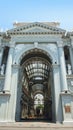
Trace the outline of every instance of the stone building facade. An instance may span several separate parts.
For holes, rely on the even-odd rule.
[[[20,121],[22,117],[24,119],[29,117],[33,115],[35,118],[34,111],[34,102],[35,98],[34,98],[36,94],[42,94],[43,96],[44,104],[43,102],[44,107],[43,118],[47,118],[49,123],[49,121],[53,122],[66,123],[73,123],[73,32],[66,32],[66,30],[61,29],[58,27],[58,23],[51,23],[53,22],[43,23],[35,22],[33,23],[16,23],[14,24],[14,28],[9,30],[6,32],[0,32],[0,122],[11,122]]]

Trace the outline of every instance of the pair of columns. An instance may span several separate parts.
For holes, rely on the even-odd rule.
[[[67,84],[66,71],[65,59],[64,56],[63,43],[62,41],[58,41],[57,43],[58,47],[59,52],[58,50],[59,54],[60,64],[61,75],[61,77],[62,87],[63,85],[62,90],[68,90]],[[72,46],[69,47],[70,58],[72,70],[72,74],[73,72],[73,41],[71,42]]]

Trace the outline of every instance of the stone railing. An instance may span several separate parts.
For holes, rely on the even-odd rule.
[[[73,92],[73,75],[67,75],[67,79],[68,89],[72,94]]]

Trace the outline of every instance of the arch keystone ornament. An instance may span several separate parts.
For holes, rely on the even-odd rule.
[[[68,73],[68,65],[70,65],[70,67],[73,71],[72,55],[73,57],[73,49],[71,48],[73,43],[73,37],[72,32],[68,32],[68,33],[64,30],[60,28],[57,27],[58,23],[52,22],[36,22],[32,23],[17,23],[15,24],[15,28],[9,29],[6,33],[0,32],[0,60],[0,105],[0,122],[14,122],[18,121],[18,122],[26,120],[35,120],[37,119],[38,121],[42,119],[43,121],[46,120],[49,122],[60,123],[73,123],[73,87],[72,83],[73,79],[73,73]],[[9,40],[5,38],[6,35],[9,36]],[[2,66],[4,66],[4,68],[2,71]]]

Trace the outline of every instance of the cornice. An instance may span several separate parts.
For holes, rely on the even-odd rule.
[[[60,28],[55,27],[51,26],[48,25],[43,23],[35,22],[36,23],[25,24],[27,25],[19,26],[17,27],[7,31],[7,34],[14,35],[34,35],[37,34],[35,35],[40,34],[38,35],[43,34],[65,34],[66,31]],[[38,28],[42,30],[38,32],[36,29]],[[31,29],[33,29],[33,28],[36,28],[34,33],[34,30],[32,32]],[[29,29],[31,30],[29,31],[28,32]],[[46,31],[43,30],[44,28],[45,30]]]
[[[0,37],[2,37],[5,33],[6,32],[0,32]]]
[[[54,34],[57,35],[55,34],[60,34],[64,35],[66,33],[62,32],[55,32],[49,31],[51,32],[7,32],[7,34],[12,35],[43,35],[50,34]]]
[[[73,36],[73,32],[68,32],[67,35],[69,36]]]
[[[31,23],[17,27],[9,30],[7,31],[17,31],[15,30],[22,31],[24,29],[26,29],[34,27],[39,27],[52,30],[55,31],[59,31],[57,30],[64,31],[66,30],[59,28],[47,25],[47,24],[42,23],[38,22],[33,22],[35,23]]]
[[[11,36],[5,32],[0,32],[1,42],[3,43],[7,43],[11,40]]]
[[[25,25],[31,24],[31,22],[14,22],[13,25],[15,27],[17,27]],[[40,22],[43,24],[48,24],[46,25],[56,27],[60,25],[60,23],[58,22]],[[34,22],[37,23],[39,22]]]

